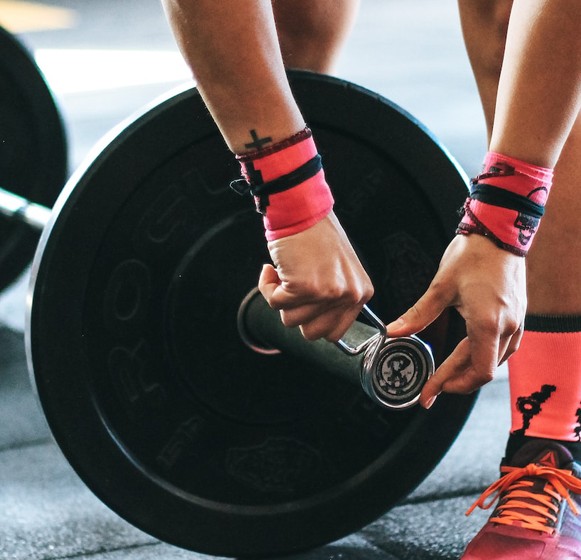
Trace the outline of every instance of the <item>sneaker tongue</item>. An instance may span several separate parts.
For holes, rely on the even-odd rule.
[[[531,463],[537,463],[558,468],[568,468],[573,461],[573,456],[566,447],[554,442],[531,441],[523,445],[514,455],[509,464],[515,467],[524,467]]]

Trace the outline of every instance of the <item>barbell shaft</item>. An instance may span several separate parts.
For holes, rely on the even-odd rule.
[[[346,354],[343,350],[323,339],[309,341],[304,338],[298,328],[288,328],[283,325],[279,313],[272,310],[258,290],[253,290],[242,303],[239,314],[239,327],[243,339],[249,347],[268,354],[270,349],[283,351],[284,355],[306,360],[326,371],[359,385],[361,373],[363,367],[364,353],[353,355]],[[349,331],[349,335],[359,340],[367,340],[379,334],[377,329],[356,321]]]
[[[0,214],[25,224],[38,231],[42,230],[48,222],[51,214],[51,210],[44,206],[34,203],[7,190],[0,188]]]
[[[434,362],[431,350],[422,340],[415,336],[396,338],[389,338],[376,327],[355,321],[346,335],[349,339],[349,347],[358,347],[362,350],[356,354],[324,340],[306,341],[298,328],[288,328],[283,325],[279,313],[270,308],[258,289],[254,289],[243,299],[238,314],[238,326],[242,340],[253,350],[264,353],[284,352],[284,355],[304,360],[311,366],[315,365],[325,371],[360,386],[375,403],[392,410],[406,409],[418,402],[422,387],[434,370]],[[373,315],[374,322],[379,320]]]

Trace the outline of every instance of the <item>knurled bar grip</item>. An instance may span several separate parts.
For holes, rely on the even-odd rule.
[[[51,214],[51,210],[44,206],[31,202],[24,198],[4,189],[0,188],[0,214],[15,220],[26,224],[36,230],[42,230],[48,222]]]

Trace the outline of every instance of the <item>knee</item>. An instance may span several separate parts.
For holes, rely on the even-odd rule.
[[[476,73],[482,77],[487,76],[494,79],[498,79],[502,65],[509,19],[512,6],[512,0],[459,0],[466,46]]]
[[[301,68],[319,72],[329,72],[348,33],[355,15],[358,0],[309,1],[289,2],[278,0],[273,3],[276,20],[278,34],[285,65],[289,67]]]
[[[505,46],[511,9],[512,5],[512,1],[501,0],[497,2],[492,2],[492,8],[490,18],[491,39],[492,43],[489,55],[488,65],[488,69],[496,74],[500,74],[504,56]]]
[[[285,64],[288,67],[307,69],[313,71],[324,72],[327,65],[328,51],[328,41],[322,31],[320,33],[316,31],[316,25],[303,26],[286,23],[278,26],[278,33],[281,50]]]

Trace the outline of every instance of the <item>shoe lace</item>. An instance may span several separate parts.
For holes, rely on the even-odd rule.
[[[579,515],[579,510],[572,499],[569,492],[581,493],[581,480],[573,475],[572,471],[539,464],[532,463],[524,467],[501,467],[501,471],[504,475],[486,489],[467,511],[465,515],[470,515],[477,506],[486,511],[498,499],[499,503],[493,515],[488,521],[508,525],[517,525],[525,528],[553,534],[561,503],[565,499],[575,515]],[[547,480],[542,490],[530,491],[536,482],[530,478],[541,478]]]

